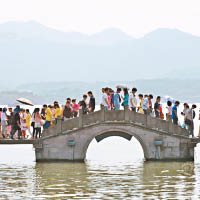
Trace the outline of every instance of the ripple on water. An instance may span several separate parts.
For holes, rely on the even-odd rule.
[[[150,162],[146,163],[141,160],[131,161],[133,162],[101,161],[89,160],[85,163],[56,163],[46,164],[44,163],[36,164],[33,160],[26,163],[16,161],[9,162],[0,160],[0,199],[4,200],[7,199],[15,200],[22,199],[39,199],[37,200],[49,199],[120,199],[200,199],[200,164],[175,162],[165,163],[159,162],[161,163]]]

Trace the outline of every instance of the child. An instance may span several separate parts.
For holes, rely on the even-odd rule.
[[[27,128],[26,119],[22,119],[21,127],[22,135],[23,138],[26,139],[26,132]]]

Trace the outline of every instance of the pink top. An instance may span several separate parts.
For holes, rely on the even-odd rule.
[[[72,106],[72,110],[75,111],[79,111],[79,106],[80,108],[79,104],[73,104]]]
[[[35,121],[36,123],[40,123],[41,122],[41,118],[40,114],[37,114],[36,112],[35,117]]]
[[[108,95],[108,101],[111,105],[111,97],[112,96]]]
[[[112,96],[108,95],[108,100],[109,104],[108,108],[110,111],[111,107],[111,97]]]

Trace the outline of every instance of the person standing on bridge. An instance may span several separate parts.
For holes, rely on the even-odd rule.
[[[44,125],[44,129],[48,129],[51,125],[52,117],[53,115],[51,110],[52,106],[50,105],[49,105],[46,110],[46,120]]]
[[[46,110],[47,106],[48,105],[44,104],[41,110],[41,116],[43,121],[47,120],[46,119]]]
[[[36,140],[38,136],[40,139],[41,135],[41,130],[42,122],[42,118],[39,112],[40,112],[40,109],[38,108],[36,108],[35,117],[35,125],[36,131],[35,138]]]
[[[9,114],[10,115],[7,115],[8,120],[8,124],[7,128],[8,130],[8,134],[11,135],[11,118],[13,114],[13,112],[12,108],[8,108]]]
[[[194,128],[193,119],[193,115],[192,108],[191,110],[188,104],[186,106],[186,111],[184,119],[185,119],[185,123],[187,127],[188,131],[188,136],[192,135],[191,136],[193,137],[194,136],[193,133]]]
[[[11,139],[14,139],[14,137],[13,137],[18,130],[18,139],[21,139],[22,134],[20,126],[21,126],[20,121],[20,114],[19,114],[21,110],[20,107],[18,107],[14,110],[14,114],[12,116],[11,122],[12,126],[11,135]]]
[[[111,89],[111,110],[114,110],[114,92],[115,94],[114,90]]]
[[[178,125],[178,111],[177,113],[178,109],[177,108],[179,107],[180,103],[179,101],[176,101],[175,104],[172,109],[172,120],[175,125]]]
[[[106,87],[104,91],[106,92],[103,93],[102,100],[102,105],[104,106],[104,110],[108,110],[108,109],[110,105],[109,106],[108,96],[109,92],[109,88]]]
[[[115,110],[120,110],[120,106],[121,100],[120,96],[121,88],[117,88],[117,91],[115,92],[113,97],[114,107]]]
[[[151,115],[152,115],[153,107],[152,101],[153,97],[153,96],[151,93],[148,97],[148,108],[147,113]]]
[[[138,108],[138,113],[144,114],[143,107],[143,100],[144,102],[143,95],[141,94],[138,95],[140,102]]]
[[[137,91],[137,89],[135,88],[133,88],[131,94],[129,96],[129,109],[132,111],[136,112],[137,102],[136,96],[135,95]]]
[[[155,116],[156,118],[160,118],[160,104],[161,98],[159,95],[156,100],[156,103],[154,105]]]
[[[26,125],[27,131],[28,131],[30,136],[32,136],[30,128],[31,126],[31,115],[28,108],[27,110],[26,108]]]
[[[145,95],[144,97],[143,106],[142,107],[145,115],[147,115],[148,107],[149,109],[149,104],[148,95]]]
[[[72,116],[72,109],[70,103],[70,101],[66,101],[66,104],[63,108],[62,113],[62,117],[60,117],[64,120],[67,120],[71,118]]]
[[[2,134],[3,138],[4,138],[8,137],[7,132],[7,124],[8,126],[7,120],[7,116],[6,111],[7,113],[7,108],[3,108],[3,110],[1,114],[1,120],[2,130]]]
[[[111,110],[112,108],[112,90],[113,89],[109,88],[108,96],[108,100],[109,104],[108,110]]]
[[[84,93],[82,101],[80,101],[80,104],[83,114],[84,115],[88,113],[87,99],[87,95],[85,94]]]
[[[56,125],[58,121],[58,117],[59,119],[61,116],[61,109],[58,102],[54,104],[55,114],[55,121]]]
[[[129,104],[129,98],[128,89],[126,88],[124,88],[124,94],[122,106],[123,106],[125,110],[126,106],[127,108]]]
[[[171,101],[167,101],[167,105],[166,110],[167,108],[166,119],[168,121],[172,121],[172,102]]]
[[[80,107],[78,103],[76,103],[76,99],[72,99],[72,113],[73,117],[77,117],[79,112],[79,107]]]
[[[90,96],[89,105],[89,112],[94,112],[95,108],[95,97],[93,95],[92,91],[89,91],[88,94],[89,98]]]

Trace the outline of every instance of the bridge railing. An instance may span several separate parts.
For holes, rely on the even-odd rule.
[[[64,121],[60,120],[59,119],[57,124],[55,127],[51,127],[46,131],[45,131],[43,135],[44,137],[48,135],[55,135],[65,133],[69,131],[81,128],[90,125],[105,122],[119,122],[132,123],[142,127],[160,131],[165,133],[177,135],[187,136],[187,130],[182,128],[179,126],[175,125],[170,121],[163,120],[146,115],[131,111],[127,109],[118,111],[112,110],[106,111],[103,109],[100,110],[86,115],[82,115],[82,110],[80,110],[80,112],[79,117],[71,119]]]

